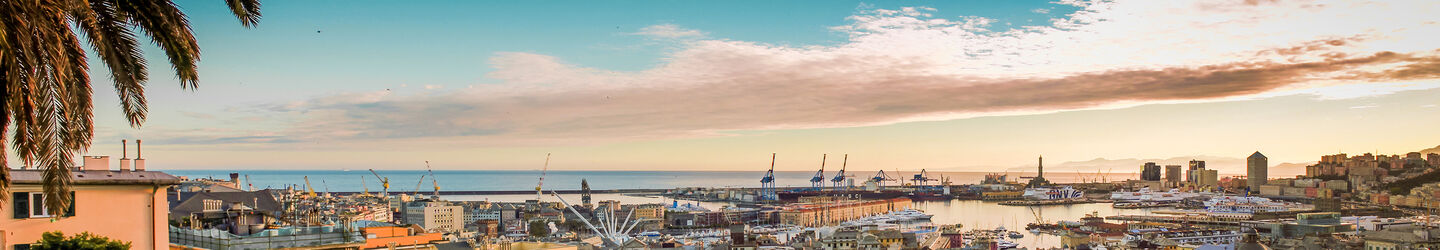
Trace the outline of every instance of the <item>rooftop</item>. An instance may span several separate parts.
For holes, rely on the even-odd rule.
[[[124,171],[102,170],[88,170],[86,171],[71,171],[72,183],[76,185],[174,185],[180,182],[179,178],[172,175],[156,171]],[[43,176],[43,170],[33,169],[10,169],[11,183],[20,185],[29,184],[37,185],[42,184]]]

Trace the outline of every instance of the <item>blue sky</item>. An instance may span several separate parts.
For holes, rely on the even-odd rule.
[[[852,154],[886,167],[982,170],[1028,164],[1036,154],[1053,155],[1053,161],[1081,161],[1096,158],[1164,158],[1189,155],[1245,155],[1257,149],[1273,150],[1273,163],[1308,161],[1336,149],[1414,151],[1440,144],[1434,132],[1400,130],[1440,125],[1434,113],[1435,73],[1425,69],[1437,48],[1423,41],[1436,28],[1433,2],[1299,2],[1247,4],[1237,1],[1200,1],[1163,4],[1143,1],[909,1],[887,2],[813,1],[633,1],[414,2],[266,1],[259,28],[243,29],[219,1],[183,1],[202,49],[200,89],[181,91],[156,47],[147,48],[153,76],[148,86],[152,115],[143,129],[128,128],[119,115],[113,91],[97,87],[97,143],[90,153],[117,155],[119,138],[146,139],[149,154],[176,168],[402,168],[407,163],[431,160],[453,169],[529,169],[544,152],[566,152],[575,163],[562,169],[744,169],[767,152],[788,152],[806,160],[811,153]],[[1311,133],[1350,134],[1314,144]],[[102,67],[96,67],[96,86],[109,86]],[[1395,134],[1382,140],[1364,133],[1382,129]],[[231,157],[267,161],[237,164]]]

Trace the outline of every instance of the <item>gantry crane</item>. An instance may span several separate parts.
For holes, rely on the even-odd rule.
[[[913,185],[923,186],[927,185],[929,181],[936,181],[936,179],[931,179],[928,175],[925,169],[922,169],[919,173],[914,175],[911,181],[915,184]]]
[[[848,154],[845,154],[842,161],[842,169],[831,179],[833,189],[839,190],[842,189],[841,186],[847,179],[846,170],[848,163]]]
[[[372,174],[376,176],[377,180],[381,181],[382,185],[382,191],[380,194],[381,197],[388,197],[388,188],[390,187],[390,183],[389,182],[388,177],[384,177],[380,176],[377,172],[372,169],[368,169]]]
[[[885,173],[882,168],[882,170],[877,171],[877,174],[870,178],[873,181],[877,183],[881,187],[885,186],[884,182],[889,181],[894,181],[894,179]]]
[[[776,194],[775,187],[774,165],[775,161],[776,154],[772,152],[772,161],[769,169],[761,180],[762,187],[761,194],[761,200],[777,200],[778,198]]]
[[[812,178],[810,181],[812,183],[812,187],[816,190],[819,190],[823,188],[823,183],[825,180],[824,171],[824,167],[827,155],[822,153],[822,162],[821,167]]]

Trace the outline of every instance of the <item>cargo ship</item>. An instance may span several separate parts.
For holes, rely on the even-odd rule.
[[[908,197],[910,193],[899,190],[885,190],[877,191],[855,190],[823,190],[819,191],[811,190],[803,191],[781,191],[777,192],[778,198],[782,201],[798,201],[800,197],[821,196],[831,196],[842,197],[852,199],[863,199],[867,200],[878,199],[890,199],[904,197]]]

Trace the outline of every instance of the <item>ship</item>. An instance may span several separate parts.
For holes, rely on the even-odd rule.
[[[1028,199],[1039,200],[1048,200],[1071,199],[1079,198],[1083,197],[1084,192],[1076,189],[1070,186],[1064,186],[1062,187],[1037,187],[1025,189],[1023,196]]]
[[[823,196],[834,196],[855,199],[873,200],[882,199],[889,199],[907,197],[910,193],[899,190],[883,190],[877,191],[855,190],[825,190],[821,191],[809,190],[803,191],[783,191],[777,192],[778,198],[783,201],[798,201],[800,197]]]
[[[1187,198],[1196,197],[1200,196],[1203,194],[1190,192],[1184,192],[1174,189],[1164,192],[1153,191],[1147,187],[1137,191],[1125,192],[1111,192],[1110,200],[1123,201],[1144,202],[1148,201],[1161,202],[1177,202]]]

